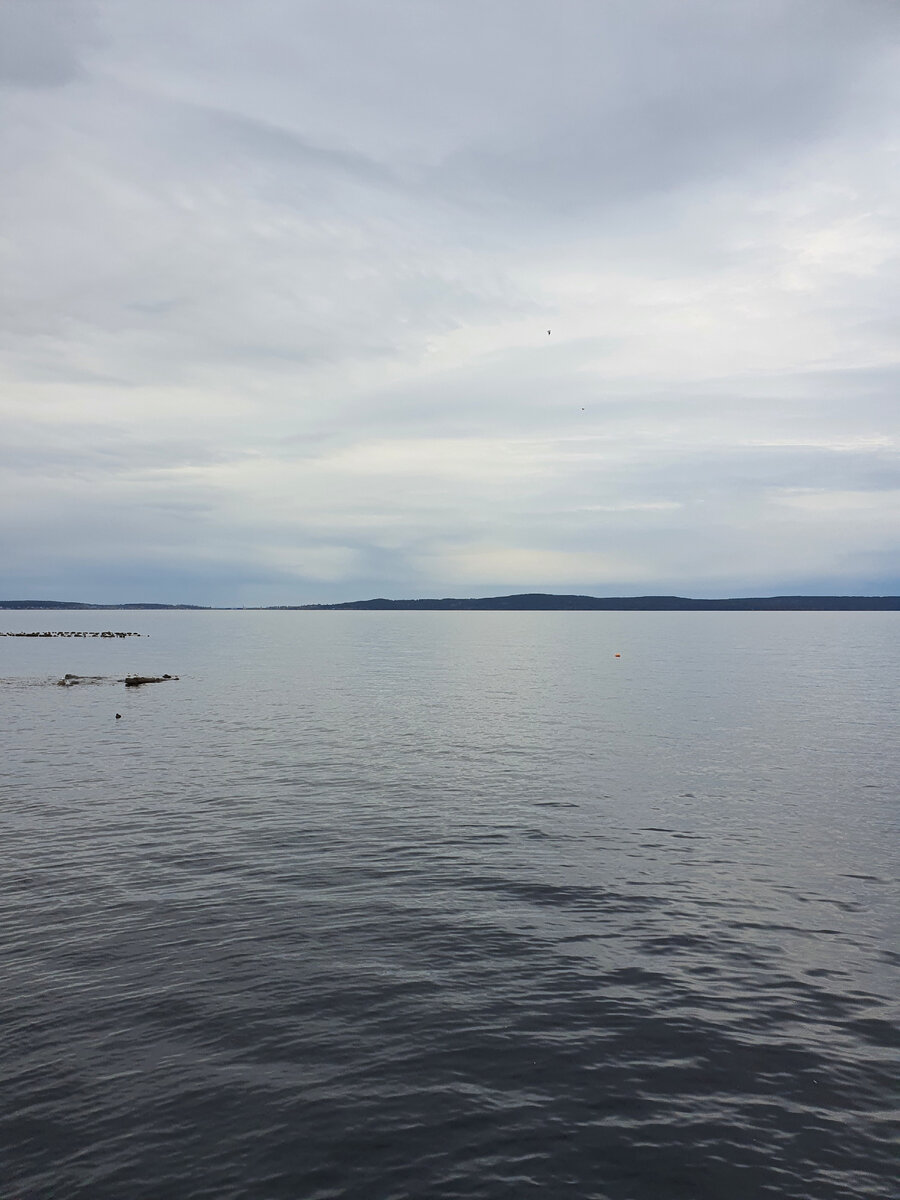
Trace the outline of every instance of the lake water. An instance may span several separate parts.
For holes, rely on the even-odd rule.
[[[895,1196],[890,1138],[896,1133],[897,800],[900,789],[900,613],[514,613],[0,612],[0,630],[140,630],[141,639],[0,639],[0,1195],[6,1200],[403,1200],[556,1196],[618,1200],[873,1200]],[[179,674],[179,680],[125,690],[125,672]],[[55,687],[64,673],[101,676],[101,683]]]

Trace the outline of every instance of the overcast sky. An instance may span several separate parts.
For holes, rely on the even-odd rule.
[[[0,0],[0,597],[247,604],[531,591],[706,595],[900,592],[900,288],[898,284],[900,5],[892,0],[89,0]]]

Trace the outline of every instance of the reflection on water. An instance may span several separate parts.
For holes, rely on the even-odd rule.
[[[141,639],[4,641],[0,665],[1,913],[5,1176],[10,1194],[25,1197],[518,1197],[531,1194],[624,1198],[891,1197],[890,1118],[897,1040],[889,1003],[896,990],[894,856],[898,767],[896,614],[140,613]],[[66,675],[180,675],[157,688],[30,686]]]

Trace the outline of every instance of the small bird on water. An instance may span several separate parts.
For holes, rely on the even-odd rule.
[[[121,717],[122,715],[118,713],[115,714],[115,719],[121,719]]]

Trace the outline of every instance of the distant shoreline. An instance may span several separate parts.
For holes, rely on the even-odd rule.
[[[583,595],[561,595],[541,593],[528,593],[514,595],[474,598],[408,599],[392,600],[384,598],[321,604],[259,606],[211,606],[147,603],[105,604],[39,600],[19,601],[0,601],[0,609],[10,611],[33,610],[124,611],[497,611],[820,611],[900,611],[900,596],[787,596],[702,599],[674,596],[598,597]]]

